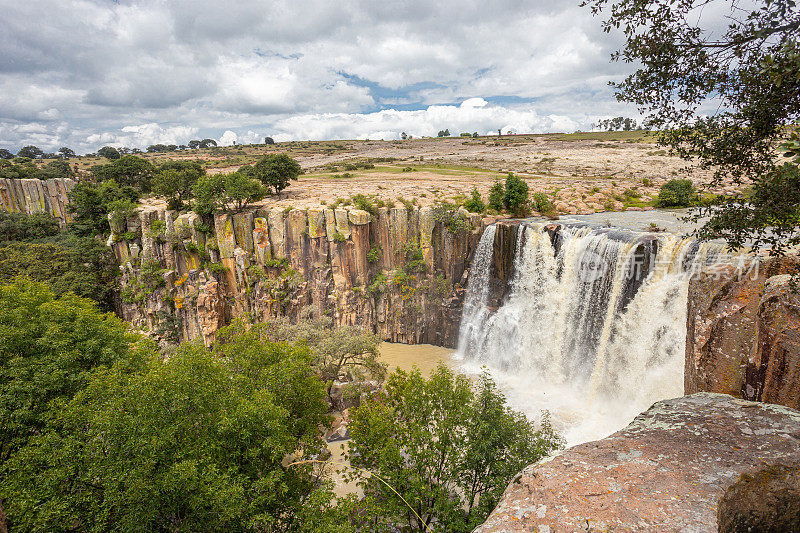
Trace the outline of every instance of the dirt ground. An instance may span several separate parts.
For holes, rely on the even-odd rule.
[[[684,170],[687,162],[670,155],[644,132],[596,133],[505,136],[501,137],[417,139],[402,141],[349,141],[299,142],[217,149],[223,156],[183,153],[173,158],[196,158],[217,165],[208,172],[230,172],[266,153],[285,151],[301,163],[306,172],[278,197],[270,197],[259,203],[266,205],[302,207],[345,201],[356,194],[373,195],[388,203],[404,201],[428,206],[437,200],[462,200],[475,188],[487,199],[490,187],[509,172],[514,172],[526,180],[532,191],[547,193],[560,213],[585,213],[649,208],[660,186],[670,179],[690,177],[705,193],[733,192],[731,187],[707,188],[708,173]],[[352,165],[362,163],[362,167],[353,171]],[[375,168],[363,168],[363,163],[370,163]],[[224,166],[226,161],[241,164]],[[624,192],[632,189],[637,193],[632,195]]]

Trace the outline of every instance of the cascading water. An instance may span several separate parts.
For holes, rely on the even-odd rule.
[[[510,403],[534,419],[547,409],[570,445],[602,437],[626,425],[636,415],[657,400],[682,395],[688,277],[693,271],[715,261],[722,248],[715,244],[702,244],[673,235],[640,233],[604,228],[519,226],[511,285],[498,309],[490,307],[490,283],[496,228],[490,226],[484,233],[474,256],[461,325],[458,357],[464,370],[477,372],[485,366],[505,392]]]

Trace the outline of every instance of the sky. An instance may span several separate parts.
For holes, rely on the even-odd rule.
[[[144,148],[152,143],[185,144],[191,139],[214,138],[222,144],[262,142],[267,134],[277,141],[336,139],[397,139],[403,131],[414,136],[435,136],[438,131],[492,133],[513,131],[519,133],[589,130],[598,119],[621,115],[637,117],[636,109],[616,101],[607,82],[624,78],[631,65],[609,62],[610,53],[622,45],[622,36],[603,33],[599,20],[575,0],[471,0],[313,1],[225,2],[217,0],[128,1],[82,0],[0,0],[0,147],[14,151],[30,143],[52,152],[65,145],[82,154],[106,145]]]

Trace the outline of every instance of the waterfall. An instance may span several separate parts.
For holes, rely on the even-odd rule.
[[[513,272],[505,295],[496,310],[489,305],[495,230],[491,227],[484,232],[473,259],[461,325],[458,357],[464,370],[476,372],[487,369],[499,383],[511,404],[535,418],[548,409],[556,425],[564,432],[569,445],[600,438],[626,425],[634,416],[658,400],[682,395],[688,279],[694,271],[716,261],[723,249],[719,244],[700,243],[673,235],[642,233],[584,226],[546,228],[537,224],[518,227]]]

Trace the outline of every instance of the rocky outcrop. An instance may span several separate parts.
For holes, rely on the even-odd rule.
[[[718,511],[719,533],[780,532],[800,532],[800,466],[772,465],[753,474],[742,474],[738,481],[728,489],[719,504]]]
[[[50,214],[59,220],[62,225],[72,219],[66,207],[68,203],[68,194],[75,184],[74,180],[61,178],[44,180],[32,179],[13,179],[1,178],[0,183],[0,206],[10,212],[20,212],[29,214],[42,213]]]
[[[760,471],[765,464],[800,465],[800,412],[786,407],[745,401],[727,395],[700,393],[691,396],[658,402],[637,417],[629,426],[607,438],[573,447],[556,456],[527,467],[507,488],[498,506],[477,532],[549,531],[717,531],[717,505],[726,490],[738,480],[741,474]]]
[[[207,345],[214,342],[217,329],[239,316],[255,322],[285,315],[294,321],[307,316],[330,317],[335,325],[359,325],[368,328],[387,341],[455,346],[469,259],[486,224],[495,221],[460,211],[462,225],[452,230],[439,221],[433,208],[377,208],[373,214],[359,209],[332,209],[323,207],[307,209],[260,208],[234,214],[220,213],[205,222],[197,215],[147,207],[114,228],[109,243],[123,268],[121,316],[135,325],[170,341],[202,338]]]
[[[702,272],[690,281],[687,320],[687,334],[684,385],[686,394],[702,391],[726,393],[746,399],[780,404],[800,409],[800,294],[792,290],[790,273],[795,272],[800,262],[795,258],[773,258],[760,263],[757,268],[743,270],[730,265]]]

